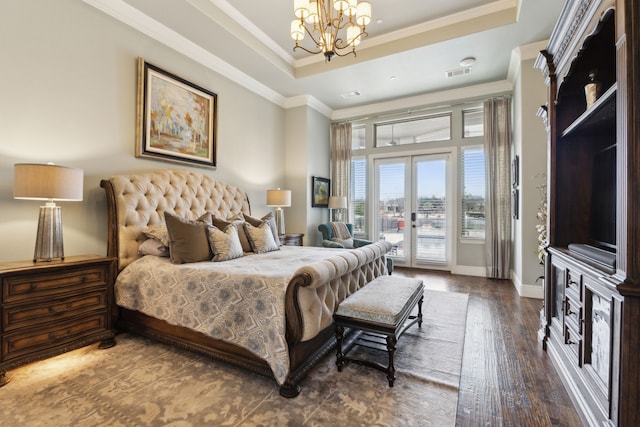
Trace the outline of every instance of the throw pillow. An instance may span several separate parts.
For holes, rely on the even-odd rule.
[[[243,215],[246,222],[256,227],[260,226],[262,222],[267,221],[271,230],[273,237],[275,242],[278,247],[282,245],[279,239],[274,213],[270,212],[262,217],[261,219],[256,218],[245,214]]]
[[[350,248],[348,249],[354,248],[354,245],[353,238],[344,239],[340,239],[340,238],[335,237],[330,240],[332,241],[340,244],[345,248]]]
[[[164,214],[170,241],[169,247],[171,262],[175,264],[205,261],[210,260],[212,256],[207,237],[207,226],[211,224],[211,214],[208,215],[209,222],[204,222],[207,218],[206,214],[201,217],[197,220],[193,221],[165,212]]]
[[[139,247],[137,252],[141,255],[150,255],[164,257],[169,257],[170,255],[168,247],[158,240],[154,238],[147,238]]]
[[[169,237],[166,225],[160,225],[156,226],[152,226],[147,228],[141,233],[148,238],[152,238],[156,239],[161,242],[163,246],[169,247]]]
[[[213,261],[224,261],[238,258],[243,256],[243,250],[240,241],[237,228],[235,224],[228,224],[224,230],[220,230],[217,226],[210,226],[207,228],[207,232],[209,243],[214,254]]]
[[[272,232],[269,223],[265,221],[260,226],[256,227],[247,222],[244,223],[244,228],[254,253],[264,253],[280,249],[274,240]]]
[[[235,224],[237,228],[240,241],[242,248],[244,252],[251,252],[252,250],[251,246],[245,232],[244,227],[244,217],[242,213],[238,213],[225,221],[215,217],[213,217],[213,225],[214,225],[222,230],[229,224]]]

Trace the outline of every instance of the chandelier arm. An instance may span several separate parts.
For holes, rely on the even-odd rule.
[[[357,57],[357,55],[354,47],[353,49],[349,51],[344,53],[340,53],[340,51],[336,50],[334,50],[334,53],[336,56],[343,57],[353,53],[354,57]],[[343,47],[342,49],[344,49]]]
[[[317,54],[322,52],[322,50],[313,51],[308,49],[305,47],[298,44],[295,45],[293,49],[295,52],[297,49],[301,49],[311,54]]]
[[[305,31],[319,50],[314,53],[318,53],[322,52],[322,44],[314,35],[314,34],[317,30],[321,36],[322,32],[316,29],[316,25],[314,23],[314,27],[312,32],[305,24],[304,27]],[[313,53],[306,49],[302,48],[305,50],[310,53]]]

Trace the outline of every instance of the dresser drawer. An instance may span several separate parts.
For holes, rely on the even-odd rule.
[[[568,274],[566,286],[567,289],[575,292],[581,296],[582,276],[581,274],[574,271],[568,270]]]
[[[3,334],[2,339],[2,356],[1,360],[5,362],[11,359],[49,349],[56,347],[64,348],[66,344],[74,342],[82,342],[83,338],[88,338],[95,334],[109,335],[112,333],[106,329],[107,313],[92,313],[80,318],[75,318],[61,321],[43,328],[35,328],[28,330],[22,330],[11,333]]]
[[[106,313],[108,305],[106,291],[95,291],[87,293],[64,298],[64,299],[44,301],[37,304],[23,304],[6,306],[3,311],[3,332],[9,332],[19,328],[28,327],[42,323],[61,320],[80,315],[93,311],[102,310]]]
[[[578,301],[568,296],[565,300],[565,308],[564,306],[565,314],[565,322],[572,323],[570,324],[575,325],[575,329],[578,333],[582,334],[582,304]]]
[[[80,292],[98,286],[106,286],[108,270],[105,266],[96,265],[91,267],[73,268],[69,268],[35,274],[10,276],[3,280],[3,298],[4,304],[28,300],[32,301],[37,298],[50,298],[53,296],[68,292]]]
[[[580,366],[582,366],[581,347],[582,349],[582,337],[576,332],[574,328],[568,325],[565,325],[565,343],[567,346],[576,357],[577,363]]]

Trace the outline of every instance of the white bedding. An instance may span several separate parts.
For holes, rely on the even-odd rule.
[[[144,313],[172,324],[190,328],[212,337],[239,345],[267,361],[278,383],[283,383],[289,371],[289,357],[285,334],[285,298],[286,286],[299,269],[336,256],[344,250],[313,247],[298,247],[282,246],[281,250],[260,254],[249,253],[240,258],[222,262],[203,262],[177,265],[171,264],[168,258],[145,256],[131,263],[118,275],[115,286],[115,296],[117,305]]]

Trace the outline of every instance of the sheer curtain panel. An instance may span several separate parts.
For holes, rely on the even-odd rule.
[[[342,123],[338,124],[332,124],[331,164],[331,184],[333,196],[342,196],[347,197],[347,206],[350,206],[349,199],[351,162],[352,136],[352,127],[351,123]],[[348,208],[345,218],[349,219]]]
[[[485,244],[487,277],[505,279],[510,278],[512,245],[511,214],[511,144],[512,140],[511,117],[511,97],[506,97],[485,100],[484,105],[484,144],[486,160],[485,170],[486,176],[486,233]]]

